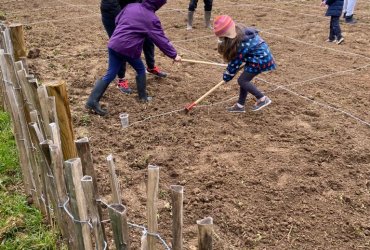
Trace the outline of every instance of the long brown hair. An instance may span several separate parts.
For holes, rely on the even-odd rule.
[[[236,24],[236,34],[237,34],[235,38],[221,37],[220,40],[223,41],[218,44],[218,53],[222,55],[224,60],[228,62],[236,58],[238,49],[240,45],[240,44],[243,40],[244,36],[244,26],[240,24]]]

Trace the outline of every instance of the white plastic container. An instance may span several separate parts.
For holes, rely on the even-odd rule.
[[[121,113],[119,116],[119,117],[121,121],[122,128],[127,128],[129,125],[129,114],[125,113]]]

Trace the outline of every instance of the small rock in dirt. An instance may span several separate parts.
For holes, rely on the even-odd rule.
[[[195,188],[192,190],[192,194],[198,194],[202,191],[198,188]]]
[[[195,143],[192,145],[196,148],[200,148],[201,144],[200,146],[200,143]]]
[[[27,58],[33,59],[39,57],[40,55],[40,49],[36,48],[32,48],[34,49],[29,50]]]

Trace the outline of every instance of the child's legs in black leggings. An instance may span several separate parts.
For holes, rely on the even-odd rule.
[[[258,99],[262,98],[264,96],[251,81],[258,74],[247,73],[249,72],[244,71],[240,76],[238,79],[238,83],[240,86],[240,90],[238,103],[241,105],[245,105],[246,98],[248,93],[250,93],[256,97]]]
[[[330,22],[330,29],[329,36],[329,40],[335,40],[336,38],[334,33],[333,24],[333,20],[331,17]]]
[[[340,18],[339,16],[331,16],[332,27],[333,33],[336,37],[338,41],[341,37],[342,39],[340,24],[339,22]]]

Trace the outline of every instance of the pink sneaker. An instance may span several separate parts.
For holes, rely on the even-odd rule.
[[[118,82],[118,85],[117,86],[121,92],[126,94],[130,94],[132,93],[132,89],[130,88],[128,84],[128,80],[121,78],[120,78]]]

